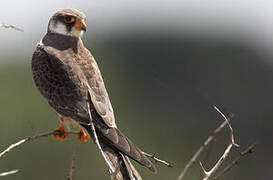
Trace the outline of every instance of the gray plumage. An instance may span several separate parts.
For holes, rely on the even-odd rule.
[[[104,151],[110,158],[112,163],[116,163],[115,167],[119,166],[117,162],[122,163],[120,168],[122,179],[133,179],[134,175],[136,180],[140,177],[132,165],[126,156],[130,157],[153,172],[156,172],[156,169],[146,156],[141,153],[141,150],[117,129],[114,115],[110,100],[107,92],[99,69],[95,60],[91,54],[84,46],[80,38],[72,36],[60,34],[53,32],[49,28],[47,33],[37,46],[32,58],[32,66],[33,78],[36,85],[40,92],[54,110],[62,116],[71,118],[78,123],[93,137],[90,125],[90,121],[86,103],[88,100],[88,92],[91,97],[91,102],[92,116],[99,140],[102,145]],[[58,21],[59,16],[68,15],[74,16],[77,18],[85,18],[84,14],[78,11],[71,9],[65,9],[54,14],[50,21],[53,24]]]

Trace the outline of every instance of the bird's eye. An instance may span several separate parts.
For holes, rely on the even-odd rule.
[[[69,16],[64,16],[64,22],[67,23],[73,23],[75,21],[75,17]]]

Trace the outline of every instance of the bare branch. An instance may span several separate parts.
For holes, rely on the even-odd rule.
[[[51,132],[44,133],[28,137],[17,142],[13,144],[12,144],[6,149],[0,153],[0,158],[1,158],[12,150],[25,143],[28,142],[44,137],[48,137],[54,135],[55,131],[51,131]],[[68,132],[68,134],[78,134],[78,132]]]
[[[15,169],[15,170],[8,171],[3,173],[0,173],[0,177],[5,176],[6,176],[20,172],[20,170],[19,169]]]
[[[196,162],[197,159],[207,145],[211,143],[211,141],[215,139],[216,134],[220,132],[228,123],[228,121],[224,121],[223,123],[218,126],[206,140],[204,143],[196,152],[192,157],[191,159],[186,165],[183,170],[180,174],[178,178],[178,180],[182,180],[189,168],[192,164]],[[215,105],[214,108],[216,108]]]
[[[204,167],[208,161],[209,162],[211,155],[211,154],[213,150],[214,145],[216,140],[216,138],[214,138],[214,139],[207,147],[208,150],[207,150],[205,155],[204,156],[203,161],[202,159],[203,162]]]
[[[17,27],[13,25],[3,24],[5,23],[0,23],[0,29],[1,27],[5,28],[9,28],[13,29],[17,31],[24,32],[24,30],[22,30],[22,29]]]
[[[156,155],[152,155],[145,152],[143,152],[141,153],[148,157],[156,161],[157,162],[159,162],[169,167],[174,167],[169,163],[156,157],[154,156]]]
[[[205,180],[209,179],[214,172],[220,167],[222,163],[226,158],[229,154],[231,149],[233,146],[238,147],[239,147],[239,145],[235,143],[234,139],[233,130],[231,125],[225,115],[215,106],[213,107],[220,113],[223,118],[227,123],[230,130],[230,144],[228,145],[220,159],[218,160],[211,170],[207,171],[204,168],[201,162],[200,161],[200,165],[202,170],[202,179]]]
[[[209,179],[210,176],[217,170],[228,155],[230,151],[233,146],[233,145],[234,144],[230,143],[221,157],[217,162],[213,168],[211,170],[207,171],[204,168],[200,160],[200,163],[199,161],[202,171],[202,180],[206,180]]]
[[[99,142],[95,128],[93,121],[93,120],[90,108],[90,103],[88,102],[91,102],[91,97],[89,93],[88,95],[89,97],[87,102],[88,114],[89,112],[90,123],[92,131],[94,138],[95,143],[100,151],[109,169],[110,173],[110,174],[114,174],[116,172],[115,168],[112,164],[110,160],[108,158],[104,153]]]
[[[67,180],[72,180],[73,176],[73,172],[75,167],[74,163],[75,161],[75,151],[72,156],[72,157],[70,165],[69,174]]]
[[[228,125],[230,130],[230,134],[231,142],[234,146],[239,147],[239,145],[235,143],[234,139],[233,130],[233,129],[227,117],[215,106],[214,105],[214,109],[216,109],[216,111],[220,113],[220,114]]]
[[[227,172],[231,170],[235,165],[238,165],[239,161],[245,156],[252,153],[255,147],[256,147],[256,143],[252,143],[252,144],[248,146],[245,150],[241,152],[239,156],[236,158],[227,166],[216,176],[215,176],[214,180],[218,179],[222,176]]]

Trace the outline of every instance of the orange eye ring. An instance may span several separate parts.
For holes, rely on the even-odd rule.
[[[64,22],[67,23],[71,23],[75,22],[75,17],[71,16],[64,16]]]

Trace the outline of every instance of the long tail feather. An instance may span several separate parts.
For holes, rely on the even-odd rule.
[[[112,173],[111,179],[116,180],[142,180],[141,176],[139,174],[127,157],[114,150],[106,145],[102,144],[102,148],[105,154],[111,162],[114,167],[115,167],[116,171],[113,175]]]
[[[115,128],[110,128],[106,129],[102,129],[99,131],[97,131],[98,136],[101,137],[102,141],[108,144],[116,149],[122,153],[126,155],[134,160],[140,164],[144,166],[153,172],[156,173],[157,170],[153,164],[142,152],[137,146],[117,129]]]

